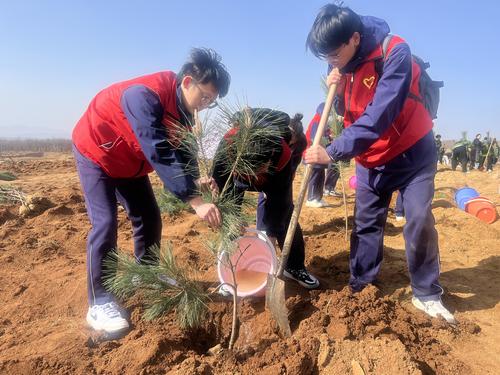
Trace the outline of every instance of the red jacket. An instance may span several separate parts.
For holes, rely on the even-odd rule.
[[[356,157],[357,161],[366,168],[376,167],[386,163],[412,146],[432,129],[433,123],[429,114],[421,102],[408,97],[404,103],[403,109],[385,133],[364,152]],[[371,53],[354,73],[347,73],[345,77],[344,100],[345,105],[344,122],[346,128],[352,125],[363,113],[373,99],[379,78],[376,67],[376,61],[382,58],[382,47],[380,46]],[[412,61],[412,77],[410,92],[420,98],[419,86],[420,69],[417,63]],[[393,36],[387,50],[387,56],[397,43],[404,43],[403,39],[397,36]]]
[[[177,110],[176,83],[176,76],[174,72],[166,71],[144,76],[114,84],[103,90],[94,97],[89,106],[73,130],[72,139],[76,147],[83,155],[97,164],[110,176],[114,178],[126,178],[143,176],[153,171],[142,151],[138,141],[121,107],[121,98],[124,90],[134,85],[144,85],[157,95],[164,109],[164,116],[162,122],[165,126],[171,126],[178,123],[179,115]]]

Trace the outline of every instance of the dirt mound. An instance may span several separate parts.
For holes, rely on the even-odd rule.
[[[6,221],[15,219],[16,217],[17,216],[10,211],[8,207],[0,207],[0,225],[4,224]]]
[[[442,169],[436,178],[437,192],[433,207],[440,239],[443,284],[446,289],[445,301],[460,322],[456,327],[427,317],[412,306],[401,225],[390,217],[386,227],[385,258],[377,285],[353,295],[346,286],[349,276],[349,254],[344,232],[344,210],[338,198],[328,197],[331,207],[324,209],[304,208],[301,218],[307,249],[307,265],[321,280],[321,290],[307,291],[292,283],[287,283],[287,304],[293,335],[287,339],[281,339],[262,299],[245,299],[240,302],[240,330],[234,351],[227,351],[231,321],[231,301],[214,295],[209,315],[200,329],[186,332],[179,329],[173,313],[153,322],[143,321],[140,300],[130,300],[126,306],[130,314],[132,329],[123,339],[107,341],[87,328],[84,319],[87,309],[86,296],[85,245],[89,224],[72,159],[67,155],[58,155],[48,159],[19,161],[21,173],[16,185],[28,194],[40,193],[54,204],[37,216],[20,218],[15,207],[0,206],[0,309],[0,373],[13,374],[234,374],[453,374],[464,373],[479,374],[498,373],[498,333],[500,329],[498,288],[500,264],[500,222],[487,225],[455,207],[451,191],[467,184],[493,200],[498,198],[496,177],[473,172],[467,176]],[[208,287],[217,285],[216,266],[204,247],[201,238],[210,230],[191,214],[185,213],[174,217],[163,216],[163,241],[171,241],[178,262],[195,271],[198,279]],[[123,210],[119,214],[119,243],[121,248],[132,249],[132,230]],[[349,226],[352,220],[353,192],[348,191]]]

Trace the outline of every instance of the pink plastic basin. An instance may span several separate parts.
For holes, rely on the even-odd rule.
[[[237,288],[237,296],[241,297],[254,296],[265,296],[268,274],[276,272],[277,263],[274,246],[266,235],[262,232],[251,229],[247,229],[246,233],[235,241],[237,243],[237,247],[233,254],[228,258],[227,253],[223,253],[219,256],[218,267],[218,275],[220,282],[232,285],[234,284],[233,277],[229,264],[229,260],[234,264],[236,264],[235,269]],[[230,287],[223,288],[233,294],[234,290]]]

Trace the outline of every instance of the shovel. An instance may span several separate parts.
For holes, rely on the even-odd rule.
[[[289,224],[282,251],[280,264],[276,274],[269,274],[266,289],[266,306],[270,311],[284,337],[291,337],[291,330],[288,319],[288,312],[285,299],[285,282],[283,279],[283,274],[289,255],[293,239],[306,192],[312,169],[311,165],[307,164],[306,168],[299,192]],[[314,146],[319,145],[323,134],[333,101],[336,89],[336,84],[330,86],[324,108],[316,134],[312,144]]]

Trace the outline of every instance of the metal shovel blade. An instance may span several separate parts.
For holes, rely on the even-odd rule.
[[[280,331],[284,337],[291,337],[291,330],[288,319],[288,310],[286,306],[285,293],[285,281],[278,278],[273,274],[269,274],[268,277],[266,291],[266,306],[270,311],[273,317],[277,323]]]

